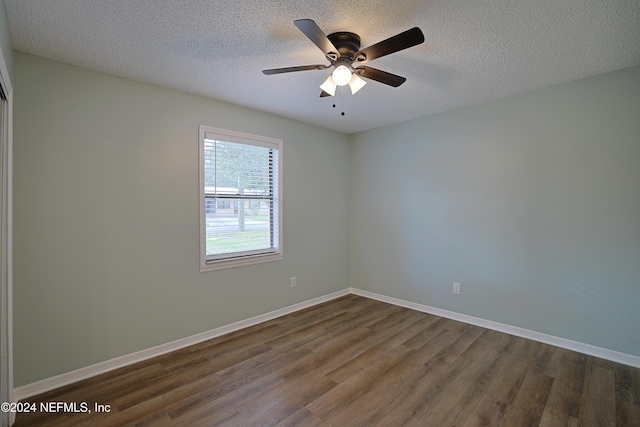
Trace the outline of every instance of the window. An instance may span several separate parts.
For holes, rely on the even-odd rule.
[[[201,272],[282,259],[281,228],[282,141],[274,139],[204,126],[200,126],[200,186]]]

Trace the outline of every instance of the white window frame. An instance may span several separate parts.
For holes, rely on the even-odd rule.
[[[204,272],[250,265],[275,261],[283,259],[282,219],[283,193],[282,189],[283,181],[283,144],[283,140],[212,127],[204,125],[199,125],[199,177],[200,241],[200,272]],[[206,205],[205,196],[205,162],[204,139],[212,136],[219,140],[247,144],[251,145],[276,148],[278,152],[277,159],[278,163],[277,186],[277,200],[274,212],[274,240],[277,239],[277,248],[238,256],[232,253],[225,257],[206,257],[206,214],[205,209]]]

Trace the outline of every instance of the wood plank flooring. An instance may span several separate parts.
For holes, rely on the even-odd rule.
[[[217,426],[519,426],[640,426],[640,369],[630,367],[490,330],[352,295],[344,297],[174,352],[30,398],[27,402],[47,402],[86,403],[91,413],[48,413],[18,414],[15,426]],[[95,413],[94,403],[110,406],[110,412]]]

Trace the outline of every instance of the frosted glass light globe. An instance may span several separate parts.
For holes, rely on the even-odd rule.
[[[340,65],[333,71],[332,76],[335,83],[339,86],[345,86],[350,82],[352,74],[350,70],[344,65]]]

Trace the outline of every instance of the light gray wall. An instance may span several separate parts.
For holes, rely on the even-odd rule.
[[[638,328],[640,321],[640,67],[637,67],[358,134],[353,137],[351,188],[351,284],[357,288],[640,356]],[[462,283],[462,295],[452,295],[452,282]]]
[[[14,264],[15,386],[19,386],[204,331],[349,287],[348,185],[349,145],[346,135],[251,110],[134,82],[17,52],[15,56],[14,199]],[[284,261],[199,274],[198,127],[199,123],[284,140]],[[297,276],[297,288],[291,290],[288,278]]]

